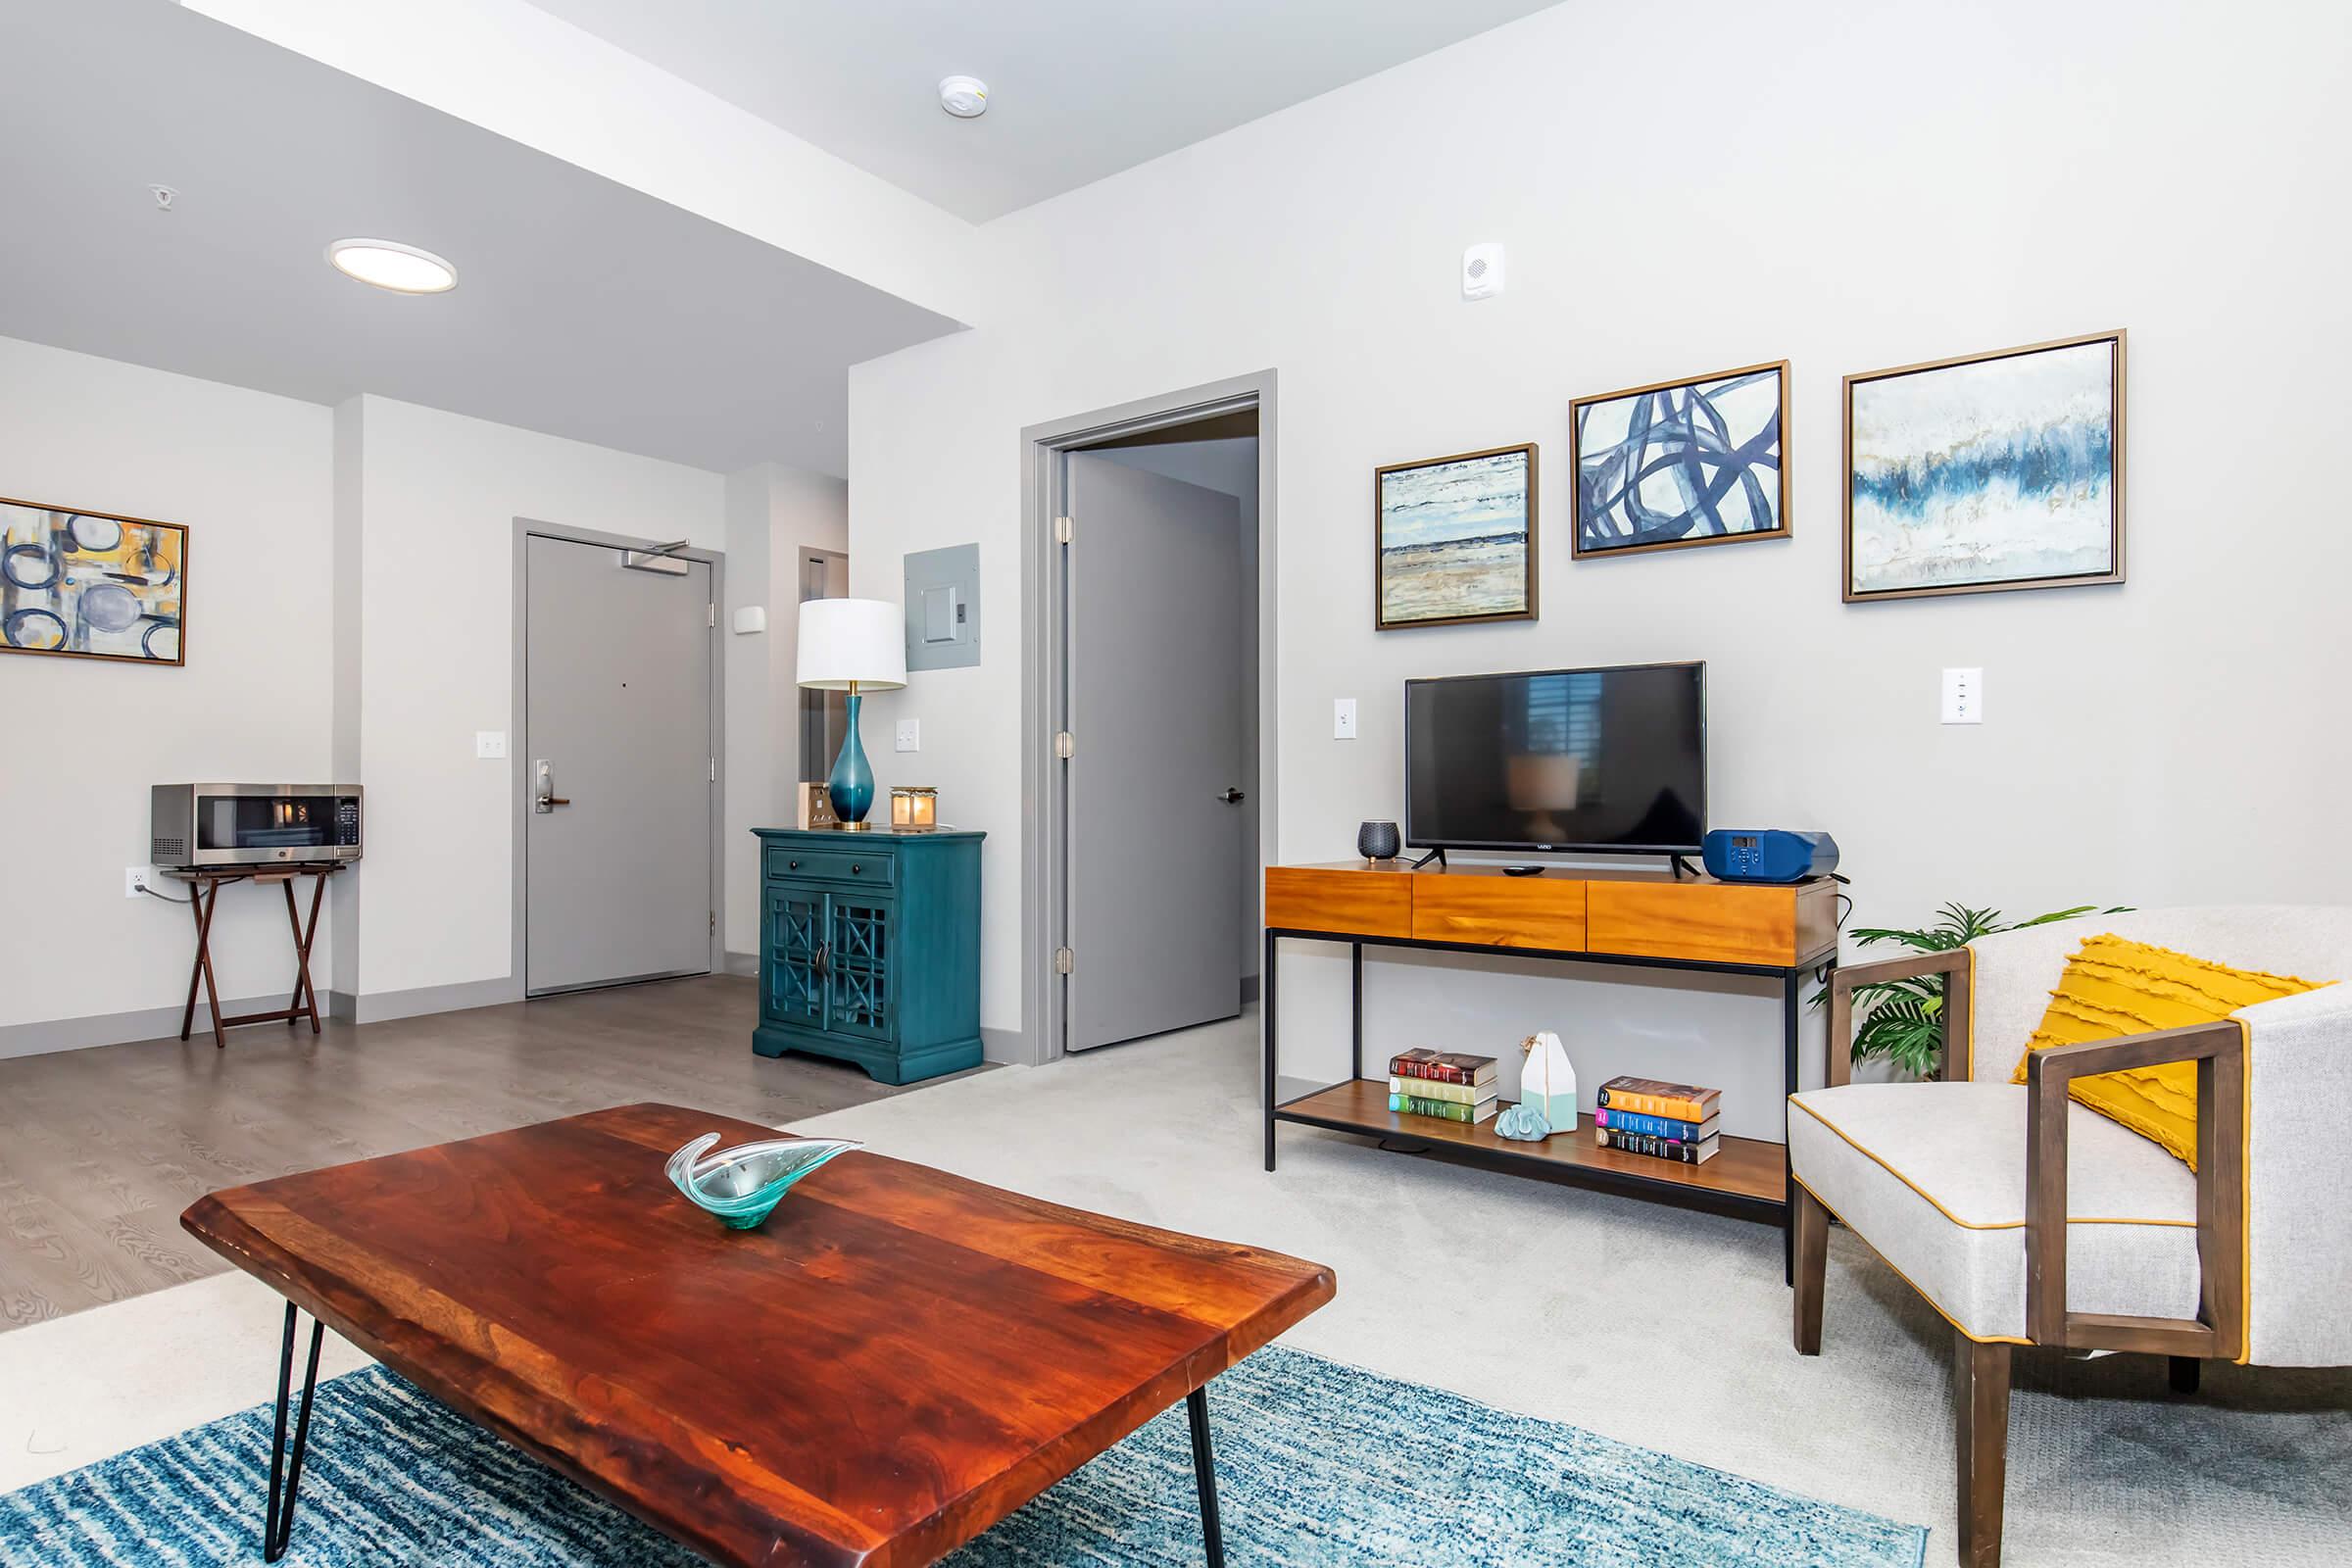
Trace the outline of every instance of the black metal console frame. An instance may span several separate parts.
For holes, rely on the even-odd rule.
[[[1483,1167],[1709,1210],[1777,1225],[1783,1233],[1786,1279],[1794,1284],[1794,1181],[1788,1171],[1786,1097],[1800,1089],[1799,1042],[1803,980],[1810,974],[1826,986],[1838,965],[1837,945],[1786,966],[1575,951],[1521,948],[1268,926],[1264,931],[1260,985],[1264,1169],[1273,1173],[1277,1162],[1276,1127],[1281,1121],[1365,1136],[1376,1136],[1359,1124],[1297,1109],[1298,1105],[1338,1085],[1328,1084],[1287,1102],[1278,1101],[1277,968],[1280,940],[1336,942],[1349,946],[1351,972],[1351,1080],[1363,1078],[1363,956],[1366,946],[1770,978],[1780,981],[1784,1081],[1783,1198],[1775,1200],[1700,1188],[1672,1176],[1652,1178],[1619,1170],[1572,1165],[1523,1152],[1505,1142],[1488,1146],[1444,1143],[1413,1151]]]

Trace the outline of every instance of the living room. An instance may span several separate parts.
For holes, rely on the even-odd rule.
[[[2336,1562],[2352,1558],[2340,1154],[2320,1119],[2349,1096],[2351,927],[2323,815],[2352,756],[2318,679],[2345,646],[2328,584],[2352,562],[2309,452],[2327,452],[2345,145],[2328,112],[2352,22],[2301,5],[1605,10],[1587,5],[908,10],[545,4],[104,0],[6,16],[21,74],[0,183],[30,241],[0,262],[0,489],[8,530],[11,916],[0,956],[0,1562],[339,1560],[532,1561],[767,1560],[1188,1562],[1238,1561]],[[1239,1249],[1275,1304],[1047,1437],[1072,1275],[1002,1329],[1040,1392],[983,1410],[954,1324],[832,1348],[809,1400],[872,1357],[953,1406],[874,1446],[963,1491],[834,1492],[746,1432],[636,1428],[647,1393],[572,1347],[492,1376],[379,1327],[237,1192],[638,1104],[687,1106],[724,1136],[857,1141],[744,1232],[698,1213],[661,1167],[697,1128],[619,1129],[652,1223],[724,1278],[823,1216],[990,1193]],[[363,854],[285,873],[156,854],[157,788],[201,778],[308,781],[365,813]],[[1634,668],[1680,672],[1695,708],[1634,691],[1651,789],[1696,808],[1639,829],[1586,812],[1610,765],[1514,768],[1503,728],[1409,697],[1573,706]],[[486,1247],[457,1272],[585,1304],[608,1296],[560,1260],[604,1187],[538,1144],[548,1200],[439,1192],[429,1211]],[[2105,978],[2193,959],[2208,1014],[2130,1005],[2146,1060],[2045,1058],[2106,938],[2137,946]],[[707,1282],[632,1297],[631,1333],[678,1332],[694,1398],[790,1404],[791,1368],[744,1349]],[[1717,1093],[1721,1151],[1688,1168],[1596,1142],[1599,1091],[1621,1077]],[[845,1027],[806,1003],[882,974],[834,914],[799,949],[791,904],[881,876],[905,968]],[[616,687],[607,592],[684,604],[673,686]],[[1177,499],[1241,545],[1181,592],[1112,515]],[[1473,1132],[1389,1105],[1392,1056],[1461,1054]],[[1104,1310],[1150,1316],[1205,1264],[1179,1248],[1081,1282]],[[1960,476],[1961,420],[2064,448],[2064,473]],[[325,252],[369,237],[455,285],[391,293]],[[527,1332],[469,1300],[471,1330],[377,1284],[373,1307],[469,1345]],[[375,1430],[412,1430],[450,1512],[402,1503]],[[1709,829],[1803,857],[1766,881],[1704,854]],[[1705,477],[1626,486],[1683,417]],[[2162,1078],[2138,1128],[2068,1073]],[[740,1464],[606,1464],[701,1441],[747,1446]],[[77,634],[40,620],[104,536]],[[1470,577],[1429,564],[1431,538],[1483,551]],[[825,1532],[858,1502],[906,1533]],[[1041,1442],[956,1448],[961,1420]],[[1362,1109],[1276,1114],[1346,1083]],[[89,632],[131,588],[135,631]]]

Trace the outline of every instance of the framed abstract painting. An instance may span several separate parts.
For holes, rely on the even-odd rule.
[[[33,654],[179,666],[184,663],[188,530],[182,525],[89,512],[79,512],[0,498],[0,653]]]
[[[1375,479],[1376,629],[1538,618],[1537,447],[1528,444],[1379,467]]]
[[[1847,602],[2123,582],[2124,572],[2125,332],[2120,330],[1848,376],[1844,380],[1845,519],[1842,598]]]
[[[1578,559],[1789,536],[1787,361],[1572,400],[1571,408],[1572,465],[1576,476],[1573,556]]]

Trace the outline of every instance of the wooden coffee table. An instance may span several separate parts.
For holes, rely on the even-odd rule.
[[[1180,1398],[1188,1402],[1207,1557],[1221,1559],[1203,1390],[1210,1380],[1333,1298],[1331,1270],[1277,1253],[1182,1235],[1039,1200],[860,1150],[807,1177],[759,1231],[729,1231],[667,1184],[662,1160],[694,1136],[716,1130],[726,1145],[777,1136],[756,1124],[669,1105],[641,1103],[227,1190],[200,1200],[181,1216],[188,1231],[288,1298],[264,1553],[272,1561],[286,1548],[320,1345],[316,1322],[290,1458],[285,1451],[298,1307],[450,1406],[667,1535],[727,1565],[925,1563],[968,1541]]]

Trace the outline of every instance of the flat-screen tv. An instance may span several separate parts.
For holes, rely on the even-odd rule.
[[[1409,680],[1405,683],[1406,841],[1419,848],[1594,853],[1696,854],[1707,823],[1703,662]]]

